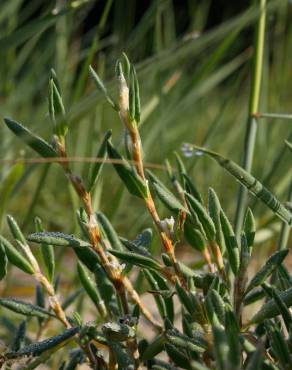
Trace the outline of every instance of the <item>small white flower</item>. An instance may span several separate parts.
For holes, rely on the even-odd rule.
[[[165,219],[160,221],[161,226],[163,230],[166,234],[171,235],[173,233],[174,229],[175,221],[172,215],[170,218],[165,218]]]

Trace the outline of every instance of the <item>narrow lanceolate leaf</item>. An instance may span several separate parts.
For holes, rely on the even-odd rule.
[[[109,249],[108,251],[115,256],[125,262],[142,267],[147,267],[155,270],[160,271],[162,267],[159,262],[158,262],[153,258],[148,257],[138,254],[130,252],[113,250],[114,249]]]
[[[277,304],[273,298],[266,303],[262,306],[262,307],[254,316],[250,321],[249,324],[255,323],[259,323],[265,320],[265,319],[272,318],[280,314],[281,314]],[[280,298],[288,308],[292,305],[292,288],[289,288],[289,289],[285,291],[279,292],[279,296]]]
[[[249,207],[246,213],[243,229],[245,229],[244,230],[247,242],[247,245],[249,249],[250,253],[251,253],[252,248],[255,236],[256,228],[255,220],[252,212],[250,208]]]
[[[167,330],[165,334],[168,342],[177,347],[192,351],[201,353],[205,352],[206,348],[206,344],[202,342],[202,343],[178,332],[176,331],[178,330]]]
[[[225,321],[226,335],[229,348],[229,355],[228,353],[229,363],[232,365],[232,369],[237,370],[235,369],[240,369],[241,357],[240,349],[239,334],[239,328],[237,320],[234,313],[232,309],[228,304],[225,308],[226,313],[225,314]]]
[[[226,368],[226,364],[228,356],[228,352],[229,350],[224,329],[223,328],[219,323],[218,320],[215,315],[213,322],[212,329],[214,345],[213,349],[215,357],[216,363],[216,369],[221,370],[225,370]]]
[[[11,215],[7,215],[7,219],[8,225],[13,236],[17,241],[24,245],[27,244],[26,240],[18,225],[16,221]]]
[[[4,298],[0,298],[0,305],[10,310],[15,312],[26,316],[32,316],[42,318],[55,317],[55,315],[41,307],[15,299]]]
[[[292,315],[289,310],[289,309],[280,296],[278,291],[272,286],[271,286],[265,282],[262,286],[267,295],[274,300],[281,314],[287,330],[288,333],[292,328]]]
[[[65,136],[68,130],[68,122],[66,118],[66,114],[59,86],[56,85],[56,75],[50,77],[49,84],[49,92],[48,96],[49,104],[49,112],[51,120],[54,124],[55,134],[59,136]]]
[[[227,217],[221,208],[220,214],[220,218],[223,234],[225,239],[225,243],[228,256],[228,261],[229,259],[230,266],[235,276],[238,272],[240,263],[239,251],[237,241],[232,227]]]
[[[122,244],[120,240],[118,235],[114,229],[112,225],[106,216],[101,212],[97,212],[96,214],[98,223],[100,224],[105,234],[105,238],[109,240],[110,245],[113,249],[122,250],[123,250]]]
[[[216,232],[215,226],[211,218],[202,204],[195,198],[191,195],[187,193],[185,193],[186,199],[190,208],[191,214],[195,214],[199,219],[202,225],[208,240],[210,241],[214,240]]]
[[[181,203],[173,194],[172,192],[168,190],[166,186],[150,171],[148,169],[146,172],[150,179],[151,183],[152,183],[158,197],[165,206],[170,210],[174,212],[177,212],[182,211],[188,213],[190,213],[188,211]]]
[[[43,157],[58,157],[57,153],[51,145],[41,138],[33,133],[25,127],[19,123],[8,118],[5,118],[4,121],[8,128],[17,136],[21,139],[30,147],[39,154]]]
[[[221,250],[222,254],[224,253],[226,248],[225,243],[225,241],[221,225],[220,217],[220,213],[221,207],[220,202],[216,193],[212,188],[209,188],[208,195],[208,208],[209,214],[212,219],[216,229],[216,234],[215,238],[217,243]]]
[[[55,264],[54,249],[52,245],[46,243],[42,243],[41,248],[42,255],[44,264],[47,272],[48,277],[50,282],[52,282],[54,278],[55,266]],[[44,232],[43,227],[40,218],[36,217],[35,220],[35,226],[36,232]]]
[[[101,160],[100,162],[93,163],[90,168],[88,179],[88,184],[87,189],[89,193],[93,188],[97,181],[103,167],[103,165],[107,155],[107,143],[111,136],[111,131],[107,131],[104,136],[103,140],[100,146],[97,154],[97,158]]]
[[[291,358],[289,349],[285,339],[283,335],[275,324],[270,321],[266,321],[265,326],[270,342],[271,349],[278,359],[280,364],[281,364],[281,368],[285,369],[289,363],[288,369],[290,367],[291,363]]]
[[[257,197],[265,204],[283,221],[292,227],[292,214],[273,194],[252,175],[234,162],[222,156],[215,152],[199,147],[192,145],[193,149],[207,154],[215,160],[233,176],[255,196]]]
[[[164,336],[160,334],[155,337],[154,338],[152,342],[147,346],[143,353],[142,358],[143,361],[151,360],[158,354],[163,351],[165,340]]]
[[[199,192],[192,181],[185,172],[181,175],[183,176],[184,184],[184,188],[186,192],[190,194],[195,198],[202,204],[203,204],[203,200]]]
[[[140,198],[145,199],[147,196],[147,185],[136,172],[135,170],[130,167],[130,166],[122,157],[109,141],[107,143],[107,147],[109,158],[116,160],[122,161],[122,163],[114,163],[114,166],[119,176],[124,183],[128,190],[131,194]]]
[[[184,235],[187,242],[196,250],[203,252],[206,247],[206,242],[201,232],[197,229],[190,223],[189,222],[185,222],[184,227]]]
[[[139,123],[140,121],[141,114],[141,110],[140,95],[139,84],[136,71],[134,67],[132,69],[134,84],[135,103],[135,115],[134,117],[136,122]]]
[[[130,72],[129,91],[129,113],[131,120],[135,120],[135,107],[136,109],[135,101],[136,97],[135,96],[135,92],[134,79],[133,72],[133,68],[131,65]]]
[[[106,316],[106,311],[105,307],[95,283],[93,281],[90,277],[85,269],[79,261],[77,266],[79,278],[80,280],[82,285],[90,298],[96,307],[101,316],[104,317]]]
[[[83,247],[73,247],[73,249],[79,260],[93,273],[96,267],[100,262],[99,258],[96,252],[90,247],[86,247],[82,246]]]
[[[14,265],[23,271],[30,274],[34,274],[34,270],[33,268],[27,259],[20,253],[18,251],[11,243],[2,236],[0,234],[0,242],[3,247],[4,247],[6,255],[10,263]]]
[[[11,359],[26,356],[38,356],[42,354],[42,353],[51,349],[59,345],[63,342],[67,341],[68,339],[72,337],[79,332],[79,328],[78,327],[74,327],[66,330],[61,334],[47,339],[40,342],[34,343],[24,347],[18,351],[16,352],[9,352],[4,354],[7,359]]]
[[[14,339],[12,344],[11,349],[14,351],[18,351],[23,345],[25,341],[26,329],[26,320],[23,320],[18,327],[15,333]]]
[[[110,347],[112,351],[113,352],[118,364],[118,370],[134,369],[134,362],[133,358],[129,355],[128,351],[121,345],[119,343],[111,342],[110,343]]]
[[[161,317],[164,319],[166,317],[166,310],[165,303],[160,294],[154,294],[153,296],[155,300],[157,307]],[[144,269],[143,272],[145,276],[145,277],[148,282],[153,293],[160,290],[158,284],[155,279],[148,270]]]
[[[114,109],[118,111],[119,109],[118,105],[113,99],[110,95],[108,91],[102,81],[94,70],[90,65],[89,67],[89,71],[97,88],[105,97],[108,102],[112,107]]]
[[[206,307],[209,320],[212,325],[213,323],[214,315],[214,313],[222,325],[223,323],[224,325],[225,313],[225,304],[222,298],[217,291],[213,289],[209,289],[206,299]]]
[[[269,258],[265,264],[256,274],[250,282],[246,289],[246,290],[245,294],[252,290],[254,288],[260,285],[265,282],[265,281],[273,272],[282,263],[289,252],[289,250],[282,250],[276,252]]]
[[[174,319],[174,305],[172,296],[172,292],[169,291],[169,288],[165,279],[159,275],[156,271],[152,271],[148,270],[148,272],[152,275],[159,287],[160,291],[164,291],[168,293],[162,297],[165,303],[167,317],[170,321],[172,323]]]
[[[7,257],[5,252],[5,248],[2,242],[0,240],[0,280],[1,280],[6,276],[7,270]]]
[[[61,246],[82,247],[87,247],[91,245],[87,242],[80,239],[76,238],[72,235],[65,234],[60,232],[37,232],[39,233],[34,233],[29,235],[27,238],[29,241],[41,244],[50,244],[56,246]]]

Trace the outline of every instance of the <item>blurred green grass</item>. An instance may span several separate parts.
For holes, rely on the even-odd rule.
[[[186,141],[209,147],[238,162],[241,158],[248,105],[252,49],[252,28],[259,11],[248,3],[243,11],[212,27],[207,27],[212,1],[189,1],[183,19],[175,1],[166,0],[149,1],[148,7],[138,17],[139,1],[44,1],[3,0],[0,6],[0,48],[2,57],[0,61],[0,115],[13,117],[44,137],[49,138],[51,134],[46,95],[50,68],[55,68],[60,80],[72,127],[68,141],[70,156],[94,156],[105,130],[112,127],[115,144],[122,141],[122,125],[97,92],[88,75],[88,65],[92,64],[114,94],[117,89],[113,81],[115,60],[124,50],[137,67],[142,99],[142,122],[141,133],[146,162],[163,163],[167,157],[174,163],[173,151],[180,151],[181,144]],[[30,231],[33,227],[33,217],[40,216],[51,229],[73,232],[77,225],[71,214],[80,206],[58,166],[44,164],[20,165],[12,170],[10,164],[1,164],[0,177],[0,218],[9,211]],[[292,26],[291,22],[292,4],[285,0],[271,0],[269,4],[261,110],[265,112],[291,112],[291,88]],[[253,170],[253,174],[271,188],[283,202],[286,198],[291,167],[284,140],[292,136],[291,122],[277,119],[261,119],[259,126]],[[122,236],[133,237],[144,226],[151,226],[151,221],[139,200],[134,199],[124,192],[111,166],[106,165],[103,179],[96,188],[95,206],[107,214]],[[215,188],[230,216],[234,214],[236,204],[237,184],[213,162],[204,158],[185,159],[199,190],[206,196],[208,185]],[[9,159],[35,156],[13,137],[4,126],[0,124],[0,159]],[[255,213],[260,227],[264,227],[276,222],[265,208],[256,204]],[[80,173],[87,171],[88,164],[75,163],[74,170]],[[90,26],[86,25],[89,17],[96,19]],[[137,220],[137,209],[142,211]],[[272,240],[278,234],[272,231]]]

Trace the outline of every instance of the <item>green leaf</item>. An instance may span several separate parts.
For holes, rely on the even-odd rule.
[[[220,248],[220,249],[223,255],[226,249],[226,248],[224,236],[222,229],[220,218],[221,205],[218,197],[214,189],[210,188],[209,187],[208,196],[208,208],[209,214],[212,219],[215,226],[216,231],[216,235],[215,238],[216,242]]]
[[[41,249],[43,261],[46,269],[49,281],[52,282],[54,279],[55,265],[55,261],[54,250],[53,246],[49,244],[44,243],[41,245]],[[36,232],[44,232],[43,227],[40,218],[36,217],[35,220],[35,226]]]
[[[16,221],[11,215],[7,215],[7,219],[8,225],[12,234],[15,239],[16,240],[23,245],[26,245],[27,243],[27,242]]]
[[[223,234],[225,239],[225,243],[228,256],[228,260],[230,264],[230,266],[235,276],[238,273],[240,264],[240,259],[238,245],[235,234],[231,225],[227,217],[221,208],[220,214],[220,218]]]
[[[278,292],[274,287],[267,284],[268,283],[263,283],[262,286],[267,295],[274,300],[281,314],[287,330],[288,333],[292,328],[292,316],[289,309],[284,302],[280,296]]]
[[[216,364],[216,369],[221,370],[225,370],[226,368],[226,361],[228,357],[228,354],[229,350],[226,338],[225,332],[223,328],[219,323],[218,318],[216,320],[216,314],[213,320],[212,330],[213,336],[213,351],[215,356]]]
[[[74,327],[64,331],[63,333],[58,335],[39,342],[28,345],[16,352],[11,352],[5,353],[5,357],[8,359],[12,359],[20,357],[29,356],[38,356],[42,354],[42,353],[51,349],[57,346],[71,338],[79,332],[79,328],[78,327]]]
[[[168,190],[160,180],[158,180],[156,176],[151,173],[151,171],[147,170],[147,173],[154,188],[158,197],[165,206],[170,210],[174,212],[177,212],[182,211],[186,213],[190,213],[173,194],[173,193]]]
[[[162,267],[159,262],[158,262],[153,258],[147,257],[136,253],[123,251],[119,251],[111,249],[108,249],[108,253],[109,252],[118,258],[126,262],[143,268],[147,267],[152,269],[155,270],[160,271]]]
[[[202,252],[205,250],[206,246],[206,242],[204,237],[201,232],[197,229],[195,229],[193,225],[190,223],[186,221],[184,225],[184,235],[186,240],[194,249],[199,251]]]
[[[98,256],[96,252],[90,247],[86,247],[82,246],[83,247],[73,247],[73,249],[79,260],[92,272],[94,272],[96,267],[96,266],[100,264],[100,261]]]
[[[111,342],[109,343],[112,351],[113,352],[116,359],[116,361],[118,365],[118,370],[122,370],[133,369],[134,367],[134,361],[132,357],[131,357],[126,349],[119,344],[117,343]]]
[[[211,218],[202,204],[195,198],[190,194],[186,193],[185,192],[186,199],[190,208],[190,211],[193,216],[197,216],[202,225],[203,228],[205,232],[206,236],[209,241],[213,241],[216,234],[216,231],[215,226]]]
[[[202,343],[197,340],[196,340],[178,332],[176,329],[170,329],[172,330],[167,330],[165,334],[168,342],[176,347],[182,348],[183,349],[200,353],[204,353],[207,348],[207,347],[206,343]]]
[[[32,316],[42,318],[55,317],[55,315],[41,307],[15,299],[4,298],[0,298],[0,305],[16,313],[18,313],[27,316]]]
[[[248,208],[246,214],[243,228],[246,236],[248,248],[249,248],[250,253],[251,255],[251,252],[255,236],[256,229],[256,225],[254,217],[252,212],[250,208]]]
[[[272,318],[282,313],[279,310],[278,306],[274,299],[271,299],[261,307],[261,308],[252,318],[249,322],[249,324],[253,324],[262,322],[266,319]],[[280,298],[288,308],[292,305],[292,287],[287,290],[282,292],[279,292],[279,296]]]
[[[107,143],[107,147],[109,158],[112,159],[122,161],[121,163],[115,163],[113,164],[119,176],[131,194],[140,198],[145,199],[147,196],[147,185],[136,172],[135,170],[131,168],[129,164],[122,157],[109,141]]]
[[[123,247],[118,235],[114,229],[112,225],[106,216],[101,212],[97,212],[96,214],[98,222],[105,234],[105,238],[108,239],[110,246],[114,249],[122,251]]]
[[[5,248],[3,244],[0,239],[0,280],[1,280],[6,276],[7,272],[7,257],[5,252]]]
[[[239,328],[238,323],[231,306],[227,305],[225,307],[225,322],[226,334],[229,350],[228,359],[229,357],[229,362],[231,365],[232,369],[237,370],[235,369],[240,370],[241,360],[241,355],[239,339]]]
[[[79,278],[80,280],[82,285],[90,298],[96,307],[102,318],[106,316],[106,309],[103,302],[101,298],[98,290],[95,284],[90,277],[85,269],[80,262],[78,262],[77,267]]]
[[[283,250],[275,252],[271,257],[270,255],[270,257],[265,264],[256,274],[253,278],[248,285],[246,289],[245,294],[252,290],[254,288],[262,284],[275,270],[280,265],[281,265],[284,260],[288,254],[290,250]]]
[[[23,255],[19,253],[15,247],[7,240],[2,236],[0,234],[0,242],[3,247],[4,245],[6,255],[10,263],[14,265],[23,271],[29,274],[34,274],[34,270],[30,263],[27,260]]]
[[[89,247],[90,243],[87,242],[77,238],[72,235],[65,234],[60,232],[36,232],[38,233],[33,233],[28,236],[27,239],[32,242],[34,242],[40,244],[50,244],[56,246],[60,246],[81,247]]]
[[[225,316],[225,304],[222,298],[216,290],[210,288],[206,297],[206,309],[210,323],[213,324],[214,316],[218,319],[221,324],[224,324]]]
[[[60,137],[64,137],[68,130],[68,121],[66,117],[66,114],[61,94],[59,85],[56,84],[57,78],[55,72],[52,76],[52,73],[49,80],[49,92],[48,96],[49,104],[49,110],[51,121],[54,123],[55,133],[57,135]]]
[[[269,337],[270,341],[271,348],[278,359],[283,369],[287,368],[287,364],[291,364],[291,357],[289,352],[290,352],[284,337],[280,331],[278,329],[275,324],[274,324],[270,321],[266,321],[265,323],[265,327]]]
[[[184,188],[186,192],[190,194],[202,204],[203,204],[203,200],[199,192],[196,188],[194,184],[191,179],[190,179],[186,173],[183,173],[182,176],[183,176],[184,184]]]
[[[195,150],[205,153],[214,159],[244,186],[255,196],[257,197],[278,216],[281,220],[292,226],[292,214],[273,194],[252,175],[234,162],[222,156],[215,152],[199,147],[192,145]]]
[[[135,104],[135,115],[134,117],[136,122],[139,123],[140,121],[141,114],[141,110],[140,95],[139,84],[136,71],[134,67],[132,69],[133,78],[134,82],[134,86]]]
[[[108,91],[102,81],[92,67],[93,66],[89,66],[89,71],[97,88],[105,97],[108,102],[112,107],[114,109],[117,111],[119,111],[119,109],[118,105],[113,99],[110,95]]]
[[[23,320],[19,325],[17,328],[13,342],[11,348],[13,352],[20,350],[20,349],[23,345],[25,341],[26,329],[26,320]]]
[[[175,284],[177,294],[180,301],[182,305],[186,308],[188,312],[192,315],[193,311],[193,306],[192,301],[190,297],[188,292],[177,282],[176,281],[176,286]]]
[[[136,334],[135,329],[126,324],[113,322],[111,322],[103,324],[102,329],[103,334],[104,334],[107,339],[107,340],[117,342],[122,342],[126,340],[135,338]]]
[[[166,314],[166,308],[165,303],[160,294],[153,294],[154,299],[156,303],[157,307],[161,317],[164,319],[167,315]],[[152,275],[149,270],[144,269],[143,272],[145,277],[149,284],[152,291],[159,291],[160,289],[158,284],[155,279]]]
[[[91,192],[97,181],[103,167],[107,154],[107,143],[110,138],[112,134],[110,130],[105,133],[104,137],[100,146],[96,157],[102,161],[94,163],[93,163],[90,168],[89,174],[88,177],[88,181],[87,192]]]
[[[58,156],[57,152],[53,149],[53,147],[44,140],[38,136],[37,136],[25,127],[23,126],[19,123],[8,118],[4,118],[4,121],[8,128],[17,136],[21,139],[30,147],[39,154],[43,157],[47,158],[51,158],[56,157]]]
[[[159,275],[156,271],[152,271],[148,270],[148,271],[154,278],[159,287],[160,291],[164,291],[169,293],[165,296],[161,295],[164,301],[166,309],[167,317],[170,321],[172,323],[174,319],[174,305],[172,296],[173,294],[169,290],[168,284],[167,283],[165,279]]]
[[[183,369],[191,370],[190,361],[190,360],[185,351],[180,350],[182,349],[177,349],[176,346],[168,343],[166,343],[165,346],[166,351],[171,360],[175,363],[174,364],[178,366]]]

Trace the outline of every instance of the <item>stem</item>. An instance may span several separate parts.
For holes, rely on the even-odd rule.
[[[103,240],[100,232],[92,206],[91,195],[86,190],[81,179],[72,173],[67,162],[58,162],[63,168],[68,179],[70,181],[78,196],[82,202],[89,221],[87,225],[87,229],[92,248],[99,256],[101,264],[119,296],[123,308],[124,314],[129,314],[129,309],[126,291],[127,291],[134,302],[139,305],[141,311],[144,315],[155,328],[160,330],[161,326],[154,318],[142,302],[139,296],[128,279],[122,276],[120,270],[113,267],[113,265],[119,265],[118,262],[114,256],[108,256],[105,251],[106,249],[106,245]],[[57,146],[60,157],[67,158],[64,147],[57,142]]]
[[[250,173],[252,167],[253,159],[257,128],[257,120],[254,115],[259,111],[259,104],[262,75],[262,71],[264,47],[264,42],[266,18],[266,0],[258,0],[260,9],[260,13],[257,26],[255,38],[255,51],[253,63],[253,70],[251,91],[249,105],[249,113],[246,131],[243,158],[243,168]],[[241,186],[239,190],[236,213],[235,220],[235,228],[236,236],[239,237],[242,225],[247,202],[248,191],[245,187]]]
[[[128,114],[121,113],[120,116],[128,130],[132,141],[132,154],[135,165],[137,172],[142,179],[146,182],[147,186],[147,197],[145,201],[146,206],[155,224],[160,236],[161,241],[165,251],[168,255],[172,263],[175,272],[182,286],[187,289],[187,285],[178,263],[175,256],[174,247],[172,241],[162,228],[160,219],[153,199],[146,179],[145,177],[142,157],[141,142],[139,133],[136,122],[130,123]]]

